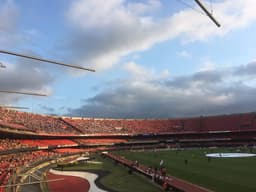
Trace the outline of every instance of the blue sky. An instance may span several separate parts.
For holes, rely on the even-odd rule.
[[[29,54],[96,69],[96,73],[78,71],[6,55],[0,53],[0,61],[8,68],[0,69],[0,90],[14,90],[40,92],[49,94],[47,98],[0,94],[0,105],[28,106],[30,112],[62,115],[119,118],[161,118],[235,113],[256,111],[256,104],[254,99],[256,92],[256,46],[256,13],[254,9],[256,3],[252,0],[212,0],[212,6],[208,0],[201,0],[209,8],[213,7],[213,14],[222,25],[219,29],[203,14],[193,0],[184,1],[195,9],[190,8],[179,1],[157,0],[58,0],[54,1],[6,0],[0,0],[0,49]]]

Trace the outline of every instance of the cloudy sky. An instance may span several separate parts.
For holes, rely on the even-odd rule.
[[[0,68],[0,90],[24,91],[44,93],[49,97],[34,97],[0,93],[0,105],[7,105],[29,107],[27,111],[37,113],[78,116],[118,118],[164,118],[248,112],[256,111],[256,6],[256,0],[202,0],[205,6],[210,10],[221,25],[220,29],[206,16],[202,12],[193,0],[84,0],[43,0],[39,1],[23,0],[0,0],[0,49],[32,55],[96,69],[95,73],[69,69],[49,64],[15,57],[8,55],[0,54],[0,62],[7,68]]]

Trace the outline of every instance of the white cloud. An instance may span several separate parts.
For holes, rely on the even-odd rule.
[[[188,51],[184,50],[177,52],[177,55],[180,57],[186,58],[191,57],[191,55]]]
[[[207,40],[212,37],[217,36],[222,36],[236,29],[248,26],[256,20],[256,13],[253,8],[256,7],[256,1],[252,0],[238,0],[218,2],[214,4],[214,14],[222,25],[219,29],[211,22],[207,16],[201,15],[194,11],[189,9],[185,9],[178,12],[169,17],[159,18],[154,15],[154,10],[164,9],[160,1],[151,0],[138,3],[130,2],[123,0],[110,0],[106,1],[96,0],[79,0],[71,3],[70,8],[67,13],[67,17],[69,22],[74,28],[76,32],[67,41],[67,46],[71,47],[74,61],[78,63],[94,67],[98,70],[102,70],[107,69],[119,62],[122,57],[135,52],[147,50],[157,43],[180,37],[187,42],[199,40]]]
[[[151,77],[153,72],[152,70],[150,71],[151,70],[146,70],[146,69],[140,66],[133,62],[130,62],[126,64],[125,67],[125,68],[130,74],[131,75],[135,78],[143,79],[147,79]]]
[[[1,19],[0,26],[0,31],[13,31],[14,28],[15,30],[17,17],[18,15],[18,11],[13,1],[6,1],[0,8],[0,21]]]
[[[52,95],[52,90],[50,86],[54,79],[54,78],[51,74],[39,65],[39,62],[18,58],[15,64],[11,64],[5,61],[3,62],[6,66],[5,70],[0,68],[0,90],[18,91],[27,92],[31,92],[42,93],[48,95]],[[16,102],[25,97],[22,95],[6,94],[2,93],[0,95],[0,104],[4,103],[5,104],[10,104]]]
[[[200,66],[199,71],[209,71],[217,69],[216,68],[216,64],[211,61],[210,62],[209,60],[205,62]]]
[[[168,70],[166,69],[160,72],[155,71],[153,68],[146,68],[139,65],[134,62],[128,62],[124,67],[124,69],[128,72],[130,76],[133,80],[144,81],[152,81],[164,79],[168,78],[170,74]]]
[[[162,6],[161,1],[157,0],[148,0],[148,1],[144,3],[140,2],[138,2],[128,3],[128,7],[127,5],[128,10],[129,10],[137,15],[143,15],[143,14],[152,12],[157,10]]]
[[[215,36],[222,36],[236,29],[242,28],[256,21],[256,13],[253,7],[256,7],[256,2],[253,0],[235,0],[231,1],[225,0],[222,2],[216,3],[212,6],[214,6],[214,15],[221,24],[221,28],[217,28],[208,17],[197,14],[193,10],[187,11],[182,11],[176,14],[174,17],[176,21],[182,23],[179,27],[180,34],[183,32],[187,41],[206,40],[210,37]],[[191,18],[188,22],[184,22],[185,18]]]
[[[256,106],[255,100],[256,88],[247,85],[247,81],[242,77],[248,76],[256,78],[255,62],[229,69],[201,71],[195,73],[187,76],[181,76],[171,79],[167,77],[160,82],[157,78],[154,82],[155,73],[151,74],[151,78],[139,79],[133,78],[133,75],[129,78],[123,81],[118,80],[113,88],[103,90],[96,95],[88,99],[84,100],[84,105],[78,108],[69,110],[71,115],[81,115],[94,117],[127,118],[163,118],[187,116],[196,116],[208,114],[215,114],[247,112],[254,111]],[[128,66],[128,70],[132,74],[150,74],[147,70],[131,62]],[[236,80],[230,81],[226,80],[231,77]],[[242,68],[244,73],[238,73]]]
[[[26,92],[30,92],[43,93],[48,95],[52,94],[52,90],[50,86],[54,79],[52,75],[45,68],[40,62],[14,57],[10,57],[5,54],[1,54],[1,61],[7,68],[0,68],[0,90],[19,91]],[[33,51],[29,51],[32,45],[28,43],[34,36],[38,35],[37,30],[35,29],[28,30],[19,28],[20,26],[20,7],[12,0],[5,0],[1,1],[0,12],[0,43],[1,49],[7,50],[9,49],[13,50],[19,48],[19,51],[23,47],[30,47],[24,52],[30,55],[35,55]],[[6,105],[8,104],[12,104],[24,98],[24,95],[10,94],[0,93],[0,104]]]
[[[106,1],[98,0],[78,0],[73,3],[70,8],[68,12],[68,18],[71,22],[79,27],[86,29],[104,29],[115,26],[119,25],[121,27],[125,27],[132,26],[144,18],[144,14],[152,11],[156,9],[161,6],[160,1],[156,0],[150,0],[146,3],[128,3],[124,0],[110,0]],[[86,22],[84,20],[86,17]]]
[[[1,46],[9,46],[15,44],[15,43],[19,38],[15,33],[16,28],[18,19],[19,13],[18,9],[14,3],[15,2],[8,0],[10,1],[5,1],[0,8],[0,42]]]

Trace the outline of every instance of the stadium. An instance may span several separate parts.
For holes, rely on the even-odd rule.
[[[143,191],[149,191],[143,188],[146,179],[150,180],[145,185],[152,185],[151,180],[168,190],[175,191],[230,191],[251,191],[255,186],[253,180],[249,181],[253,174],[254,157],[240,157],[236,159],[224,157],[205,157],[206,153],[218,153],[223,152],[242,154],[255,152],[256,136],[256,113],[237,114],[175,119],[105,119],[58,117],[21,112],[10,109],[0,108],[1,118],[1,183],[6,186],[5,191],[17,190],[28,191],[33,183],[47,183],[49,191],[68,191],[73,190],[80,191],[71,185],[75,185],[83,191],[85,183],[74,178],[70,179],[72,176],[57,172],[61,170],[77,171],[86,170],[98,175],[111,174],[110,170],[114,172],[116,168],[123,169],[121,173],[112,173],[116,174],[127,174],[123,177],[129,185],[129,173],[134,177],[139,177],[142,181],[136,181]],[[109,182],[106,175],[106,180],[99,180],[98,186],[108,191],[122,191],[122,179],[118,182],[119,176]],[[214,170],[227,178],[217,185],[218,177]],[[238,175],[243,174],[244,180],[236,178],[233,174]],[[226,169],[230,168],[232,172],[223,173],[223,165]],[[153,185],[151,191],[162,191]],[[100,166],[89,162],[100,162],[105,165]],[[252,166],[249,170],[243,170],[248,164]],[[232,177],[232,183],[228,184],[228,177]],[[193,174],[192,165],[196,172],[196,178]],[[209,181],[204,181],[204,177],[209,177]],[[132,190],[127,187],[125,191]],[[162,165],[158,164],[163,159]],[[201,166],[208,170],[204,171]]]
[[[169,71],[162,70],[168,62],[198,62],[204,60],[204,55],[213,55],[228,49],[219,45],[230,43],[230,52],[237,54],[234,59],[227,53],[222,61],[229,59],[234,63],[236,59],[242,61],[252,59],[254,55],[247,56],[256,49],[249,49],[249,42],[253,44],[252,40],[246,39],[248,54],[240,55],[241,50],[236,49],[233,39],[250,38],[250,35],[227,36],[232,31],[241,32],[248,25],[256,19],[256,14],[251,9],[255,3],[250,0],[243,1],[235,0],[233,5],[226,1],[195,0],[187,2],[180,0],[172,7],[166,1],[150,0],[135,1],[125,0],[102,1],[94,0],[86,0],[66,1],[67,5],[59,2],[30,3],[2,0],[0,4],[0,176],[0,192],[159,192],[163,191],[170,192],[251,192],[256,191],[255,177],[256,173],[256,125],[255,98],[256,90],[254,86],[256,61],[243,65],[217,67],[208,61],[195,72],[188,66],[177,66],[176,76],[169,77]],[[151,60],[165,63],[157,69],[144,64]],[[166,50],[184,49],[171,56]],[[190,18],[195,19],[190,23],[183,20]],[[174,47],[170,41],[179,41]],[[31,6],[31,10],[27,11],[27,5]],[[52,53],[56,48],[62,50]],[[41,47],[36,43],[40,39]],[[199,40],[201,44],[193,43]],[[244,45],[241,39],[242,50]],[[214,16],[222,18],[217,20]]]

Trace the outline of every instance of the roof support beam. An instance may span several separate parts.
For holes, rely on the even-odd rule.
[[[221,26],[219,23],[207,9],[200,1],[201,0],[195,0],[195,1],[198,5],[206,14],[215,24],[218,28],[219,27]]]
[[[40,96],[48,96],[45,94],[37,93],[27,92],[13,91],[4,90],[0,90],[0,93],[17,94],[25,95]]]
[[[46,62],[54,64],[63,66],[77,69],[90,71],[91,72],[95,72],[95,70],[93,69],[85,68],[81,66],[73,65],[60,62],[55,61],[42,58],[33,56],[27,55],[22,54],[8,51],[4,50],[0,50],[0,53],[7,54],[11,55],[25,58],[29,59],[36,60],[44,62]]]

